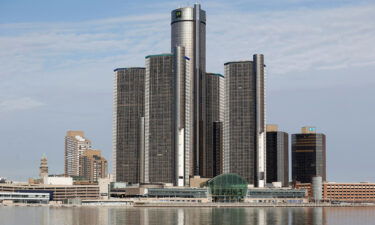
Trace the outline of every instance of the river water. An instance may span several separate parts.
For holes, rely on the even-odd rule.
[[[366,225],[375,224],[375,207],[359,207],[313,208],[137,208],[115,207],[54,207],[42,206],[34,207],[0,206],[0,225],[103,225],[107,224],[122,225],[203,225],[207,224],[222,225],[243,225],[247,224],[260,225]]]

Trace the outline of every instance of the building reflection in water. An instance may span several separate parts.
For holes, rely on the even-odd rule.
[[[104,224],[119,225],[197,225],[206,224],[221,225],[228,224],[245,225],[249,224],[258,225],[326,225],[324,208],[275,208],[271,207],[267,208],[190,208],[142,208],[108,207],[99,207],[57,208],[46,208],[43,212],[45,218],[52,218],[42,221],[42,225],[51,222],[48,220],[56,220],[65,224],[90,225],[100,225]]]

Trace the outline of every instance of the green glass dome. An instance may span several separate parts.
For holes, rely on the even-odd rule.
[[[211,195],[214,201],[227,202],[234,202],[243,201],[247,193],[248,188],[248,184],[245,179],[237,174],[227,173],[229,174],[222,174],[211,179],[207,183],[208,188]]]

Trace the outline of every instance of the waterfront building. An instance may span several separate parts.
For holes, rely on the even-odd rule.
[[[253,61],[241,61],[225,63],[225,105],[224,134],[224,173],[235,173],[245,178],[248,183],[260,187],[264,187],[265,183],[265,168],[266,154],[265,149],[266,145],[265,122],[264,62],[264,59],[262,54],[257,54],[253,56]]]
[[[107,175],[107,169],[108,165],[107,160],[103,157],[101,156],[101,152],[100,150],[96,150],[90,149],[91,150],[86,150],[81,158],[80,177],[84,178],[85,179],[91,183],[97,183],[100,178],[105,178]]]
[[[182,105],[180,112],[181,119],[178,123],[180,128],[179,133],[180,141],[176,145],[183,145],[184,153],[186,162],[184,166],[184,175],[179,178],[184,180],[184,184],[188,185],[189,176],[202,174],[204,169],[202,165],[205,154],[206,142],[205,143],[206,135],[206,108],[205,99],[206,78],[205,74],[206,62],[206,13],[201,8],[199,4],[195,4],[194,7],[186,7],[173,10],[171,14],[171,46],[172,52],[180,59],[175,62],[181,66],[179,63],[182,59],[181,54],[188,59],[188,63],[184,65],[186,69],[182,70],[175,70],[175,77],[180,77],[181,88],[179,88],[180,94],[177,98],[177,103]],[[176,75],[184,71],[185,76],[178,76]]]
[[[266,159],[267,183],[277,182],[281,182],[283,187],[287,187],[289,184],[289,156],[288,149],[289,151],[288,133],[280,131],[278,131],[278,125],[267,125],[266,128],[267,131],[266,136]]]
[[[142,140],[141,135],[143,128],[142,123],[144,116],[144,101],[145,97],[144,93],[145,89],[145,68],[133,67],[135,68],[121,68],[115,69],[114,90],[113,129],[113,173],[116,181],[121,181],[134,183],[138,183],[140,180],[140,156]]]
[[[206,153],[204,156],[202,166],[204,170],[202,176],[211,178],[216,176],[222,173],[223,147],[223,135],[222,124],[224,120],[224,111],[225,109],[224,104],[225,96],[224,92],[225,88],[224,77],[222,74],[214,73],[206,73],[206,140]]]
[[[322,201],[340,202],[355,203],[375,203],[375,183],[363,182],[350,183],[338,182],[323,182],[321,187],[322,197]],[[313,200],[313,188],[311,183],[296,183],[295,187],[298,189],[303,189],[307,190],[308,197]]]
[[[80,164],[80,158],[83,154],[84,151],[91,148],[91,141],[86,138],[85,139],[84,132],[82,131],[67,131],[67,133],[65,137],[65,150],[64,154],[65,162],[64,160],[65,175],[68,176],[79,176]]]
[[[47,158],[43,153],[43,156],[42,156],[40,165],[39,170],[39,177],[42,178],[46,176],[48,176],[48,165]]]
[[[228,174],[222,174],[211,179],[207,182],[207,186],[214,202],[243,202],[248,190],[248,184],[244,178],[236,174],[226,173]]]
[[[316,127],[303,127],[300,133],[292,135],[292,178],[294,182],[311,183],[314,176],[321,176],[323,181],[326,181],[326,136],[321,133],[316,133]]]
[[[39,185],[22,184],[16,183],[18,184],[0,184],[0,192],[27,192],[46,193],[50,193],[50,200],[55,201],[63,201],[69,199],[79,199],[83,200],[88,199],[99,199],[99,185],[51,185],[37,184]]]
[[[144,138],[144,153],[141,154],[144,162],[141,166],[141,178],[141,182],[152,183],[158,182],[165,183],[176,183],[176,168],[174,135],[175,119],[174,111],[175,97],[175,82],[173,74],[173,54],[161,54],[159,55],[152,55],[146,56],[145,95],[145,103]]]
[[[252,188],[248,190],[247,194],[244,202],[263,203],[306,203],[308,202],[306,190],[304,189],[281,188]]]
[[[17,203],[34,204],[32,203],[41,204],[48,204],[50,199],[50,194],[48,193],[34,193],[36,192],[31,193],[13,192],[0,192],[0,203]]]

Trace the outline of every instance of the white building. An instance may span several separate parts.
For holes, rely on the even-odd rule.
[[[51,177],[46,176],[44,177],[43,178],[43,184],[52,185],[73,185],[73,178],[71,177],[55,177],[49,176]]]

